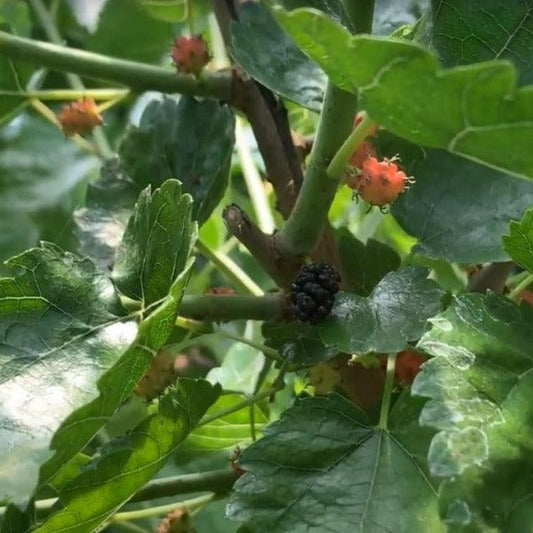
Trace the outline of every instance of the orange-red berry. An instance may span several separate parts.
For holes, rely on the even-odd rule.
[[[203,68],[210,61],[207,45],[201,36],[185,37],[187,36],[179,36],[175,41],[171,51],[171,54],[174,64],[179,72],[186,74],[193,74],[198,77]]]
[[[346,184],[353,189],[357,189],[358,179],[358,172],[362,167],[365,160],[369,157],[377,157],[377,152],[375,146],[371,141],[363,141],[349,159],[349,168],[354,169],[354,172],[346,172]]]
[[[412,385],[413,381],[420,370],[421,366],[426,360],[424,356],[414,351],[408,349],[402,351],[397,354],[395,368],[395,380],[398,384],[405,385]],[[385,370],[387,362],[387,357],[383,354],[380,358],[382,366]]]
[[[60,123],[65,136],[69,137],[78,134],[82,135],[90,133],[97,126],[103,124],[103,119],[99,113],[98,108],[93,98],[87,98],[82,100],[68,104],[63,107],[58,115],[58,119]]]
[[[375,157],[369,155],[362,163],[360,172],[351,179],[352,186],[368,204],[376,206],[384,206],[395,201],[397,197],[401,194],[412,180],[402,171],[398,167],[393,160],[386,160],[380,161]]]

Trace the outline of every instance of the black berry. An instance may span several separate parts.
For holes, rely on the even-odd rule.
[[[335,295],[339,289],[340,278],[337,272],[329,265],[325,263],[305,265],[301,268],[291,286],[291,291],[290,295],[292,303],[292,312],[300,321],[316,323],[328,316],[333,306]]]

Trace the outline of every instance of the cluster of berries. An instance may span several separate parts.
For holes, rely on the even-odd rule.
[[[307,321],[314,324],[327,317],[333,306],[335,295],[339,291],[340,276],[331,266],[325,263],[304,265],[298,273],[290,288],[290,296],[292,303],[292,313],[301,321]]]
[[[376,148],[371,140],[364,140],[352,155],[349,161],[349,168],[346,174],[346,184],[351,188],[366,202],[372,206],[382,207],[394,202],[399,195],[407,189],[409,183],[413,183],[413,179],[400,170],[397,164],[398,158],[378,160]],[[362,114],[358,112],[354,124],[355,128],[362,121]],[[370,137],[377,133],[377,127],[369,133]]]

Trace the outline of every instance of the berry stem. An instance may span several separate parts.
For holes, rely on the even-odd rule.
[[[209,97],[227,101],[231,101],[231,72],[227,71],[218,73],[204,72],[199,79],[186,75],[181,75],[171,70],[143,63],[120,59],[85,51],[74,49],[59,45],[18,37],[0,30],[0,54],[25,62],[29,62],[44,67],[63,72],[68,72],[94,79],[121,83],[137,91],[152,90],[167,93],[178,93]]]
[[[186,4],[187,13],[187,17],[190,36],[194,36],[195,34],[194,21],[194,15],[192,6],[193,2],[192,0],[187,0],[187,6]]]
[[[377,427],[382,430],[386,430],[388,426],[388,420],[390,408],[390,404],[394,381],[396,358],[396,353],[390,353],[387,358],[386,377],[382,399],[379,422]]]
[[[335,155],[328,167],[327,173],[330,178],[338,181],[342,175],[352,154],[365,139],[369,133],[377,124],[369,118],[368,114],[365,113],[361,121],[344,142]]]

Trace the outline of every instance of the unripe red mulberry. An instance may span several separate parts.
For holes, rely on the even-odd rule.
[[[380,206],[384,206],[395,201],[398,196],[402,193],[413,180],[397,167],[393,160],[388,160],[378,161],[376,157],[367,157],[362,164],[360,173],[356,174],[352,179],[353,187],[365,201],[371,205]]]
[[[168,514],[160,523],[157,530],[157,533],[193,533],[195,530],[190,514],[187,509],[178,507]]]
[[[376,157],[377,155],[376,149],[374,145],[371,141],[363,141],[352,155],[349,161],[349,168],[354,170],[346,173],[346,178],[345,176],[346,183],[350,188],[357,189],[357,181],[359,173],[359,169],[361,169],[365,160],[369,157]]]
[[[87,98],[82,100],[68,104],[63,107],[58,115],[58,119],[60,123],[65,136],[69,137],[78,134],[82,135],[90,133],[97,126],[103,124],[103,119],[93,98]]]
[[[135,389],[135,394],[148,400],[152,400],[161,394],[167,386],[174,382],[177,376],[174,367],[174,359],[171,353],[167,349],[162,349],[152,360],[150,366],[141,380]]]
[[[207,45],[201,36],[191,36],[193,37],[179,36],[175,41],[171,51],[171,54],[174,64],[179,72],[186,74],[193,74],[198,77],[203,68],[210,61]]]

